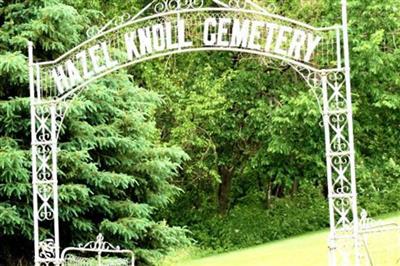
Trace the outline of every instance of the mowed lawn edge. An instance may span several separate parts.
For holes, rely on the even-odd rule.
[[[174,265],[179,266],[290,266],[294,265],[299,266],[321,266],[328,265],[328,248],[327,243],[329,231],[326,229],[319,231],[310,233],[284,240],[276,241],[261,245],[240,250],[202,258],[198,259],[185,259],[180,262],[166,264],[165,266],[170,266]],[[375,260],[379,261],[381,266],[388,265],[392,266],[399,262],[400,256],[400,232],[395,234],[391,233],[384,233],[384,236],[372,236],[371,241],[374,246],[370,248]],[[382,220],[388,223],[393,222],[400,223],[400,213],[396,213],[377,218],[375,220]]]

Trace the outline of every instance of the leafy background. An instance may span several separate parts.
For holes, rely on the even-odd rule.
[[[112,242],[134,250],[139,256],[139,265],[155,265],[168,252],[183,245],[197,245],[215,252],[250,246],[326,227],[328,220],[323,134],[320,124],[321,118],[313,95],[301,79],[291,69],[279,70],[261,58],[242,54],[213,52],[188,54],[153,60],[110,75],[92,85],[74,102],[65,122],[60,142],[60,215],[63,246],[93,240],[100,231]],[[111,1],[53,0],[19,1],[0,1],[0,263],[8,265],[28,265],[32,260],[32,211],[30,174],[30,132],[26,45],[29,39],[35,44],[35,60],[42,61],[56,58],[84,40],[88,25],[102,25],[109,19],[124,12],[136,13],[147,1]],[[375,215],[396,211],[399,207],[399,191],[400,163],[398,150],[400,135],[399,51],[400,5],[399,0],[349,0],[349,18],[359,201],[359,205]],[[261,6],[274,2],[278,8],[277,13],[321,26],[340,23],[340,0],[322,0],[260,1]]]

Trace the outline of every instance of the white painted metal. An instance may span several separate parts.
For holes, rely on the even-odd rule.
[[[211,7],[204,8],[188,9],[184,9],[174,10],[162,13],[157,13],[149,16],[143,17],[133,17],[136,19],[132,20],[123,21],[121,24],[109,29],[108,27],[103,27],[94,36],[90,36],[90,38],[74,48],[59,57],[55,60],[43,62],[39,62],[36,64],[40,66],[45,65],[49,65],[58,63],[65,58],[69,56],[80,49],[85,45],[109,33],[115,32],[130,25],[139,23],[145,21],[168,16],[174,15],[178,15],[184,13],[190,13],[213,12],[215,11],[220,12],[232,12],[240,14],[246,13],[244,14],[260,15],[268,17],[285,22],[296,25],[300,27],[308,29],[312,31],[327,31],[339,29],[342,30],[343,27],[341,25],[337,25],[326,27],[315,27],[311,25],[292,19],[279,15],[273,14],[266,12],[261,12],[257,10],[240,9],[227,7],[217,7],[219,8]],[[112,23],[107,23],[108,26],[112,25]]]
[[[327,76],[323,75],[321,80],[323,99],[323,119],[325,138],[326,161],[327,167],[327,174],[328,194],[329,206],[330,228],[330,234],[328,242],[329,248],[329,254],[330,266],[336,266],[336,253],[335,255],[336,245],[335,237],[336,231],[336,223],[334,207],[334,200],[333,196],[334,192],[332,176],[331,158],[328,154],[329,149],[330,151],[331,141],[330,126],[329,106],[328,85]]]
[[[52,175],[53,211],[54,231],[54,243],[55,257],[55,261],[59,261],[60,248],[59,227],[58,199],[58,181],[57,172],[58,168],[57,163],[58,141],[57,125],[57,105],[54,103],[50,105],[51,132],[51,152],[52,160],[51,158],[52,163],[51,167]]]
[[[376,221],[368,217],[367,211],[362,210],[360,215],[359,226],[359,235],[360,233],[359,243],[362,256],[360,256],[360,265],[393,265],[398,264],[399,260],[397,257],[396,259],[390,258],[389,260],[385,260],[385,257],[380,254],[375,254],[378,250],[378,253],[381,252],[388,247],[387,252],[388,257],[391,257],[392,254],[399,254],[400,248],[400,224],[393,222],[388,222]],[[377,245],[373,241],[374,237],[381,244],[383,239],[383,241],[387,241],[385,245]],[[376,257],[373,255],[377,255]]]
[[[95,28],[91,30],[90,38],[54,61],[33,63],[33,45],[29,42],[29,72],[31,103],[32,161],[33,202],[34,214],[35,265],[59,265],[63,263],[67,252],[83,250],[81,248],[68,248],[60,254],[58,210],[57,155],[57,140],[61,124],[68,106],[67,102],[95,80],[119,69],[151,59],[181,53],[200,51],[228,51],[248,53],[270,58],[287,64],[302,76],[317,98],[323,117],[325,137],[330,224],[329,248],[330,266],[343,265],[343,260],[351,265],[359,266],[360,253],[359,248],[359,226],[357,210],[357,203],[351,94],[349,49],[347,27],[347,12],[346,1],[342,0],[342,25],[322,28],[317,28],[301,22],[271,13],[268,8],[263,8],[248,0],[212,1],[219,7],[204,7],[203,0],[187,0],[183,2],[176,0],[162,0],[151,2],[135,16],[125,16],[112,20],[98,30]],[[271,20],[277,20],[311,32],[332,33],[332,50],[324,52],[336,54],[335,62],[331,65],[318,66],[269,52],[263,52],[244,48],[199,46],[167,51],[120,63],[85,80],[62,95],[48,93],[49,86],[54,86],[45,75],[49,67],[55,67],[63,63],[99,40],[134,25],[154,19],[210,13],[219,13],[228,14],[262,17]],[[40,229],[45,221],[52,226],[50,233],[44,236]],[[341,247],[340,240],[351,243],[351,253]],[[154,13],[145,16],[149,12]]]
[[[60,98],[56,100],[66,100],[77,94],[80,90],[84,88],[89,84],[100,78],[120,69],[136,64],[151,60],[162,57],[178,54],[194,52],[205,51],[220,51],[239,52],[257,55],[268,57],[273,59],[280,60],[287,63],[287,64],[294,65],[301,68],[301,69],[308,70],[312,73],[322,73],[327,71],[329,72],[342,71],[344,68],[336,69],[320,70],[315,68],[311,66],[306,65],[301,62],[296,61],[289,59],[280,56],[265,52],[260,52],[252,50],[240,48],[211,47],[202,47],[200,48],[194,48],[182,49],[174,51],[169,51],[164,53],[160,53],[130,62],[123,64],[117,66],[91,78],[60,97]],[[46,102],[54,102],[53,98]]]
[[[34,249],[35,261],[39,256],[39,230],[38,207],[38,202],[37,179],[37,166],[36,162],[37,150],[37,146],[33,144],[36,142],[36,116],[35,118],[36,113],[36,109],[34,103],[35,103],[34,72],[33,67],[34,69],[33,62],[33,43],[28,41],[29,75],[30,92],[31,122],[32,160],[32,174],[33,196],[33,200],[34,234]]]
[[[114,246],[108,242],[104,241],[104,237],[100,234],[96,237],[96,241],[92,241],[80,246],[76,248],[71,247],[64,249],[61,255],[61,261],[65,262],[67,266],[72,263],[68,260],[72,257],[68,257],[74,252],[81,253],[95,253],[97,256],[97,265],[102,266],[102,254],[124,254],[129,256],[129,259],[125,260],[123,265],[130,266],[134,266],[135,262],[135,257],[133,251],[129,250],[123,250],[118,246]],[[79,256],[73,257],[75,261],[72,264],[73,266],[79,266],[88,260],[79,257]],[[81,264],[78,264],[80,260]]]

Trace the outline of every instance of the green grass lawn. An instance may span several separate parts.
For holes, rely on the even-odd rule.
[[[167,264],[167,265],[188,266],[271,266],[321,266],[328,265],[327,242],[328,230],[317,232],[281,241],[273,242],[263,245],[241,250],[199,259],[186,259],[186,261],[176,262]],[[370,249],[375,261],[374,265],[383,266],[392,266],[400,264],[397,260],[400,256],[399,242],[400,238],[400,234],[396,234],[389,232],[382,235],[378,235],[370,237]],[[385,218],[385,222],[396,222],[400,223],[400,217],[398,213],[395,217]]]

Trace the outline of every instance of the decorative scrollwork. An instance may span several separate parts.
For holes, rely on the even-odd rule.
[[[101,33],[100,28],[96,25],[89,27],[86,31],[86,36],[89,38],[95,37],[97,35]]]
[[[84,245],[80,244],[79,247],[80,248],[88,249],[92,250],[105,251],[116,250],[120,250],[120,247],[118,246],[114,246],[108,242],[104,241],[104,238],[102,234],[99,234],[96,239],[96,241],[92,241],[87,243]]]
[[[322,82],[321,75],[319,72],[313,71],[307,68],[302,67],[294,64],[288,63],[288,65],[292,67],[306,82],[309,87],[312,91],[317,101],[320,112],[322,115],[322,91],[321,86],[322,88]]]
[[[39,133],[37,137],[37,138],[40,142],[44,142],[52,140],[51,139],[51,134],[47,132],[39,132]]]
[[[148,7],[153,9],[153,11],[157,14],[180,10],[185,9],[189,9],[202,8],[204,5],[204,0],[161,0],[157,1],[154,1],[154,4],[150,4]],[[86,34],[88,38],[92,38],[114,27],[128,22],[132,20],[147,10],[145,9],[134,16],[128,13],[115,17],[107,22],[104,26],[100,27],[96,25],[92,26],[87,29]],[[232,8],[241,9],[245,9],[249,7],[249,3],[244,0],[229,0],[228,5]],[[264,9],[269,13],[276,13],[277,8],[275,4],[271,3]]]
[[[371,225],[375,223],[375,221],[371,218],[368,217],[368,214],[366,210],[364,209],[362,209],[360,216],[360,221],[359,221],[362,228],[367,228],[371,226]]]
[[[40,142],[46,142],[51,140],[51,131],[50,118],[50,114],[48,108],[41,106],[37,106],[35,110],[35,116],[37,123],[36,135],[36,139]]]
[[[39,242],[39,257],[42,259],[50,259],[55,258],[55,244],[54,239],[46,239],[46,240]]]
[[[65,116],[68,109],[68,102],[62,102],[57,105],[56,110],[55,118],[56,122],[56,138],[58,141],[59,137],[59,136],[62,130],[62,127]]]
[[[351,228],[351,224],[349,216],[349,214],[351,211],[351,204],[350,199],[346,197],[347,198],[338,198],[334,199],[334,208],[335,212],[339,217],[340,218],[336,222],[338,226],[340,226],[345,230],[347,230]]]
[[[46,184],[44,185],[40,185],[38,188],[39,196],[40,196],[42,200],[47,202],[51,198],[53,190],[52,187],[52,185]]]
[[[92,265],[95,263],[95,259],[91,258],[82,257],[76,256],[72,254],[68,254],[65,258],[64,266],[87,265]],[[107,260],[102,263],[105,263],[101,265],[125,266],[131,265],[131,264],[129,259],[117,258],[108,258],[109,261],[112,260],[112,264],[110,264]]]
[[[183,9],[188,9],[199,8],[203,7],[204,3],[204,0],[160,0],[162,1],[158,1],[154,6],[154,10],[156,14],[161,13]]]
[[[51,173],[52,172],[48,171],[48,169],[44,169],[38,173],[38,179],[41,181],[48,181],[50,180],[52,176],[51,177]]]
[[[349,151],[350,147],[349,148],[349,143],[345,134],[345,130],[347,125],[348,125],[347,120],[348,118],[346,113],[337,113],[339,114],[334,114],[330,115],[329,120],[330,128],[334,131],[335,135],[331,142],[331,147],[332,151],[337,152],[345,152]]]
[[[107,22],[104,26],[100,28],[100,27],[96,25],[91,27],[87,29],[86,34],[88,38],[92,38],[104,32],[109,29],[122,24],[129,22],[132,18],[131,14],[125,13],[123,15],[117,16]]]
[[[343,169],[340,171],[342,171],[348,167],[350,161],[349,156],[335,156],[332,160],[332,162],[333,166],[339,169]]]
[[[321,78],[321,74],[317,72],[313,71],[308,68],[303,67],[293,64],[289,63],[288,65],[289,65],[299,74],[300,74],[311,88],[320,88],[322,83]]]
[[[336,156],[332,158],[332,165],[330,166],[332,169],[334,193],[337,194],[348,194],[352,191],[350,182],[348,178],[347,177],[348,171],[350,164],[350,159],[348,155],[344,156]]]
[[[351,201],[347,198],[338,198],[340,199],[335,199],[334,204],[335,207],[341,212],[346,212],[351,205],[350,202]]]
[[[247,6],[247,2],[242,0],[230,0],[229,2],[229,6],[240,9],[245,9]]]
[[[40,145],[38,145],[37,151],[39,156],[44,156],[48,155],[51,151],[51,149],[50,145],[44,144]]]
[[[91,257],[90,253],[98,254],[96,260],[99,264],[97,265],[106,265],[123,266],[128,265],[133,266],[135,258],[132,250],[123,250],[118,246],[114,246],[108,242],[104,241],[104,238],[102,234],[99,234],[96,239],[96,241],[92,241],[87,243],[83,245],[82,244],[75,248],[71,247],[64,249],[61,254],[61,258],[64,266],[73,265],[89,265],[88,262],[93,262],[93,257]],[[84,258],[77,256],[78,252],[79,253],[85,254]],[[108,255],[103,260],[102,255],[104,253]],[[122,255],[126,258],[118,258],[119,255]],[[112,254],[116,255],[118,257],[108,256]],[[71,255],[72,251],[75,255]],[[130,257],[128,260],[128,256]]]
[[[333,71],[335,72],[329,72],[327,75],[328,88],[329,88],[331,93],[329,93],[329,102],[330,106],[337,109],[346,108],[347,104],[346,94],[345,87],[345,76],[343,72],[337,71]]]
[[[157,14],[173,11],[184,9],[188,9],[201,8],[204,4],[204,0],[161,0],[159,1],[155,1],[153,8],[154,12]],[[126,13],[120,16],[115,17],[107,22],[104,26],[100,28],[100,27],[96,25],[91,27],[87,29],[86,34],[88,38],[92,38],[104,32],[109,29],[128,22],[134,19],[140,14],[147,10],[142,10],[138,15],[134,16],[128,13]]]
[[[335,193],[338,194],[346,194],[351,192],[351,188],[350,184],[343,184],[339,186],[340,187],[335,188]]]
[[[347,141],[344,140],[340,142],[334,142],[332,145],[333,150],[337,152],[345,152],[349,150],[349,145]]]
[[[335,115],[331,115],[330,119],[331,121],[331,123],[337,124],[341,125],[346,123],[347,121],[347,114],[343,113]]]
[[[400,229],[400,225],[397,223],[393,223],[377,220],[374,219],[369,217],[367,211],[364,209],[362,209],[360,215],[359,223],[360,225],[361,233],[378,232],[387,230],[391,228],[393,230],[399,231]]]
[[[41,201],[40,208],[39,206],[38,212],[38,216],[40,221],[49,220],[53,220],[54,218],[54,210],[50,204],[50,201],[53,195],[53,189],[52,185],[46,184],[42,184],[38,186],[38,195]]]
[[[47,144],[37,145],[36,157],[37,155],[37,177],[39,181],[47,181],[51,180],[52,176],[51,170],[49,165],[51,154],[51,149],[50,145]]]
[[[329,82],[335,83],[339,83],[344,82],[345,78],[345,76],[343,72],[333,71],[335,72],[329,72],[327,76]]]
[[[54,211],[48,202],[46,202],[42,204],[38,211],[38,216],[40,221],[46,221],[44,220],[50,221],[54,219]]]
[[[266,8],[266,10],[270,13],[274,13],[276,12],[278,8],[277,7],[274,3],[270,3]]]

